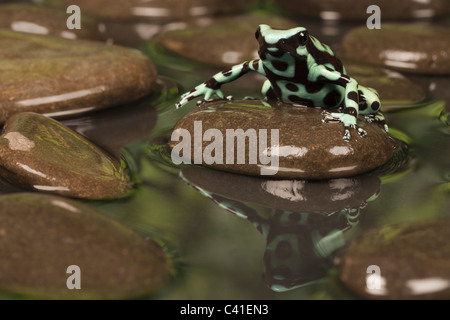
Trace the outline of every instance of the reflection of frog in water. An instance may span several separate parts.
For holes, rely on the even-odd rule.
[[[191,100],[203,94],[205,101],[215,94],[221,98],[225,97],[220,88],[223,84],[233,81],[250,71],[258,72],[267,78],[262,89],[263,95],[269,100],[277,99],[286,103],[334,109],[340,108],[339,112],[324,112],[324,121],[340,121],[345,126],[344,139],[350,140],[350,128],[355,128],[362,137],[367,134],[365,130],[357,126],[357,120],[358,114],[365,115],[368,121],[378,121],[383,123],[387,132],[388,128],[380,111],[381,106],[377,91],[357,84],[355,79],[347,76],[342,63],[328,46],[309,34],[305,28],[299,27],[286,30],[276,30],[267,25],[261,24],[257,30],[255,36],[259,43],[259,59],[243,62],[217,74],[207,81],[199,85],[193,90],[184,94],[176,105],[178,109]]]
[[[347,242],[345,232],[358,223],[360,210],[366,206],[366,202],[375,200],[379,193],[380,181],[377,177],[369,176],[324,181],[280,180],[266,180],[231,174],[200,168],[189,167],[182,170],[179,175],[186,183],[227,211],[247,220],[266,238],[266,248],[264,256],[264,278],[268,286],[275,291],[289,290],[324,278],[330,266],[330,261],[338,249],[342,248]],[[271,212],[268,216],[263,207],[269,207]],[[259,204],[261,209],[246,204]]]

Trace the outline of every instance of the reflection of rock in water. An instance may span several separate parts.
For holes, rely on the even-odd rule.
[[[349,179],[338,179],[325,181],[279,180],[267,180],[196,167],[186,167],[180,173],[180,177],[188,184],[226,210],[247,220],[265,236],[267,242],[264,257],[264,280],[273,291],[285,291],[322,279],[330,266],[330,260],[336,250],[344,246],[346,241],[343,233],[358,222],[360,210],[366,206],[366,202],[375,199],[379,193],[380,181],[377,177],[362,176]],[[271,214],[266,218],[258,209],[248,206],[249,203],[271,208]]]
[[[296,180],[270,180],[197,167],[185,167],[181,172],[182,177],[190,183],[215,194],[238,201],[254,203],[265,207],[296,212],[333,212],[348,208],[357,208],[364,204],[366,200],[379,193],[380,181],[376,176],[359,176],[351,178],[318,181]]]

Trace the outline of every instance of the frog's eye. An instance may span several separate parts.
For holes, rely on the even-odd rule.
[[[255,33],[255,37],[258,41],[259,40],[260,30],[260,28],[258,28]]]
[[[305,45],[308,39],[308,34],[305,30],[304,32],[299,33],[299,42],[301,46]]]

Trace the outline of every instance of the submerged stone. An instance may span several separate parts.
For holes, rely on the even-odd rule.
[[[450,3],[446,0],[433,0],[421,1],[399,0],[395,1],[387,0],[361,0],[357,1],[349,0],[326,0],[322,1],[308,0],[276,0],[276,2],[291,13],[309,16],[326,20],[347,20],[366,21],[373,12],[373,9],[367,13],[368,8],[372,5],[376,5],[380,8],[382,21],[391,20],[430,18],[444,16],[450,12]]]
[[[450,74],[450,27],[439,25],[420,25],[406,24],[384,23],[380,30],[371,30],[366,27],[360,27],[353,30],[346,35],[342,41],[339,53],[341,57],[347,59],[362,63],[367,63],[407,72],[425,74]]]
[[[246,14],[241,15],[217,19],[210,25],[190,28],[182,30],[176,30],[168,31],[159,35],[155,40],[164,47],[178,54],[183,57],[199,62],[220,67],[225,67],[240,63],[247,60],[258,58],[258,44],[254,36],[257,26],[263,23],[273,26],[273,28],[286,29],[296,27],[297,23],[278,16],[262,14]]]
[[[69,16],[64,10],[29,4],[4,4],[0,6],[0,28],[5,29],[10,29],[13,31],[47,35],[52,35],[70,39],[88,39],[97,40],[101,38],[95,21],[83,15],[81,19],[82,23],[81,29],[74,29],[68,30],[67,23]]]
[[[343,140],[344,126],[340,123],[323,123],[322,109],[280,103],[272,107],[264,105],[261,100],[237,100],[230,102],[216,100],[203,104],[180,119],[175,125],[169,145],[172,149],[172,159],[177,163],[193,163],[225,171],[255,176],[264,175],[268,178],[297,179],[328,179],[354,176],[374,169],[386,163],[392,156],[397,145],[396,141],[385,132],[380,124],[367,122],[361,115],[357,124],[368,132],[366,137],[359,136],[356,130],[351,130],[351,141]]]
[[[353,241],[343,252],[339,260],[340,278],[346,287],[361,297],[373,299],[450,299],[450,245],[449,241],[450,233],[450,219],[446,218],[437,219],[383,226],[367,231]]]
[[[81,113],[102,108],[119,105],[134,101],[150,93],[153,89],[157,73],[154,65],[149,58],[137,50],[116,46],[107,45],[99,42],[80,40],[75,41],[51,36],[46,36],[7,31],[0,31],[0,65],[6,66],[0,74],[0,122],[4,122],[8,117],[17,112],[28,111],[47,114],[54,116]]]
[[[76,201],[57,196],[32,193],[19,193],[0,196],[0,269],[0,291],[29,298],[62,299],[123,299],[140,297],[154,292],[162,287],[170,277],[170,264],[162,248],[156,243],[113,220],[108,218],[102,213]],[[68,270],[68,266],[77,266],[78,270]],[[67,287],[73,285],[79,285],[80,289]]]
[[[79,132],[90,141],[118,159],[124,146],[130,143],[146,139],[154,127],[157,121],[157,109],[152,106],[150,100],[138,103],[130,104],[96,112],[72,119],[61,119],[61,123],[77,132]]]
[[[128,176],[120,163],[80,135],[56,121],[42,115],[31,113],[21,113],[12,117],[6,122],[0,138],[0,175],[13,184],[28,189],[59,194],[70,197],[90,199],[108,199],[124,196],[132,187]]]

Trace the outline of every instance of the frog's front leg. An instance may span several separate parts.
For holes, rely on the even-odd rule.
[[[211,78],[207,81],[197,86],[192,90],[186,93],[181,96],[181,100],[176,104],[176,109],[180,108],[193,99],[200,96],[204,96],[204,101],[210,99],[213,95],[217,95],[219,97],[223,99],[224,96],[220,88],[223,84],[228,83],[237,79],[245,74],[250,71],[255,71],[260,73],[264,75],[264,70],[261,62],[259,58],[255,60],[247,61],[238,65],[236,65],[216,74]]]

